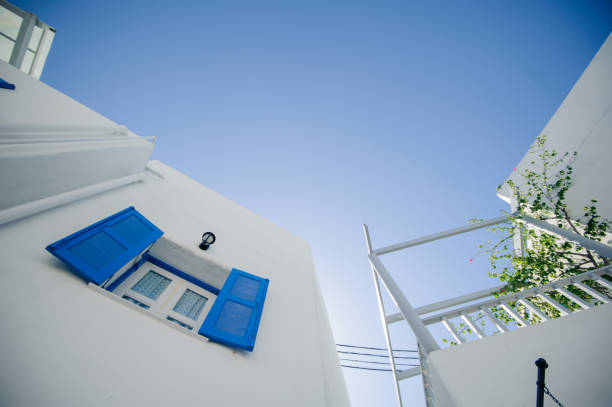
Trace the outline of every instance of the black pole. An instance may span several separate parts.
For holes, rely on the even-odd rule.
[[[536,407],[544,407],[544,398],[545,376],[545,370],[548,366],[547,362],[542,358],[537,359],[534,364],[538,367],[537,386],[537,394]]]

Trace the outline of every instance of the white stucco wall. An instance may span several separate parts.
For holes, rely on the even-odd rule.
[[[443,350],[433,352],[429,355],[430,363],[437,373],[440,381],[434,384],[434,389],[441,385],[445,387],[457,407],[518,407],[535,405],[537,369],[533,363],[542,356],[550,365],[546,372],[546,383],[551,392],[566,406],[609,407],[612,403],[612,393],[609,382],[612,371],[612,355],[609,351],[609,342],[612,335],[612,303],[598,307],[572,314],[563,318],[497,335]],[[545,405],[554,405],[551,399],[545,399]]]
[[[16,90],[0,89],[0,192],[0,210],[94,184],[132,175],[143,171],[153,151],[153,144],[129,132],[123,135],[114,136],[101,132],[100,129],[117,128],[117,124],[8,64],[0,60],[0,78],[16,85]],[[43,143],[33,143],[34,139]]]
[[[162,178],[148,171],[144,181],[3,225],[0,229],[1,308],[2,338],[0,349],[0,404],[15,406],[81,406],[136,405],[159,406],[177,405],[252,406],[348,406],[349,400],[335,350],[334,341],[317,281],[309,246],[302,240],[159,162],[149,164]],[[46,245],[130,205],[138,210],[161,229],[172,242],[223,267],[234,267],[271,280],[260,325],[254,352],[242,352],[211,342],[202,341],[134,310],[91,289],[62,263],[45,251]],[[204,231],[214,231],[218,240],[207,252],[198,252],[196,248]]]
[[[612,191],[609,177],[612,172],[612,161],[609,156],[612,149],[612,33],[593,59],[541,133],[547,136],[547,147],[561,153],[578,151],[578,156],[574,165],[573,184],[567,195],[568,211],[574,219],[584,214],[583,208],[593,199],[598,199],[599,213],[605,218],[612,219]],[[523,180],[517,174],[530,167],[532,158],[526,154],[516,167],[518,171],[512,173],[509,178],[519,183]],[[498,195],[503,199],[510,203],[510,188],[504,187]]]
[[[4,61],[0,60],[0,78],[17,86],[15,90],[0,89],[0,127],[35,126],[71,126],[75,127],[82,126],[93,127],[116,126],[115,122],[101,115],[42,82],[35,79]]]

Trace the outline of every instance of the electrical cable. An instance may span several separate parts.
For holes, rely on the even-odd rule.
[[[361,367],[346,365],[341,365],[341,367],[345,367],[349,368],[366,370],[383,371],[389,372],[392,370],[390,369],[383,369],[371,368]]]
[[[352,345],[342,344],[336,344],[336,346],[348,347],[355,348],[367,349],[372,350],[382,350],[386,351],[389,349],[385,348],[369,347]],[[392,349],[395,353],[395,351],[402,352],[418,352],[418,350],[397,349],[396,349]]]
[[[365,353],[353,352],[343,351],[339,350],[336,352],[344,354],[350,354],[366,356],[389,358],[389,356],[387,355],[381,355]],[[410,359],[419,360],[419,357],[415,357],[409,356],[411,357],[403,356],[394,356],[394,359]]]
[[[360,360],[345,358],[340,358],[341,361],[343,361],[357,362],[364,363],[379,364],[386,365],[390,365],[390,362],[386,362],[368,361]],[[395,363],[396,366],[410,366],[414,367],[415,366],[420,366],[416,364],[415,364]]]

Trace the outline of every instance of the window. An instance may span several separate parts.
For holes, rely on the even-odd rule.
[[[217,296],[211,292],[195,285],[147,261],[112,291],[116,295],[145,309],[164,319],[177,324],[189,330],[201,326],[213,303]]]
[[[48,246],[47,250],[70,266],[75,272],[89,282],[101,286],[126,301],[136,305],[159,317],[220,343],[249,351],[253,350],[269,281],[263,278],[233,268],[221,289],[198,279],[149,254],[149,250],[164,233],[131,206]]]

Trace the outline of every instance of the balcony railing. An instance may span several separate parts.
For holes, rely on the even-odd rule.
[[[611,301],[605,293],[605,289],[612,290],[612,283],[602,276],[612,271],[612,266],[606,266],[594,270],[508,295],[493,296],[500,290],[486,290],[444,301],[445,308],[439,308],[435,303],[421,309],[446,309],[442,312],[422,317],[421,321],[426,326],[442,323],[459,345],[467,341],[456,327],[456,319],[479,338],[508,331],[515,326],[518,328],[543,322],[596,306]],[[552,293],[556,293],[566,298],[576,306],[568,307],[555,300]],[[404,319],[394,315],[387,318],[387,324]],[[486,334],[486,321],[490,322],[495,328],[493,332]],[[472,301],[488,297],[496,297],[475,303]],[[570,285],[574,291],[579,291],[583,295],[577,295],[569,290]],[[500,318],[500,309],[505,313],[506,318]],[[426,314],[417,308],[416,312],[420,315]],[[518,304],[525,308],[520,311]],[[480,323],[475,320],[480,319]]]
[[[379,309],[396,389],[398,404],[402,406],[399,381],[422,373],[427,400],[433,398],[428,392],[427,362],[427,354],[441,348],[428,327],[435,324],[442,324],[448,331],[457,345],[467,341],[465,333],[476,339],[543,322],[610,302],[612,287],[612,265],[607,266],[514,293],[503,295],[504,285],[497,286],[414,309],[378,256],[505,222],[509,219],[504,216],[378,249],[372,249],[368,227],[363,225],[367,249],[378,299]],[[417,338],[421,360],[421,367],[403,371],[396,368],[393,357],[392,345],[388,325],[405,320]],[[517,219],[539,229],[574,242],[607,258],[612,258],[612,247],[539,220],[521,215]],[[395,314],[386,315],[380,288],[381,280],[400,312]]]

